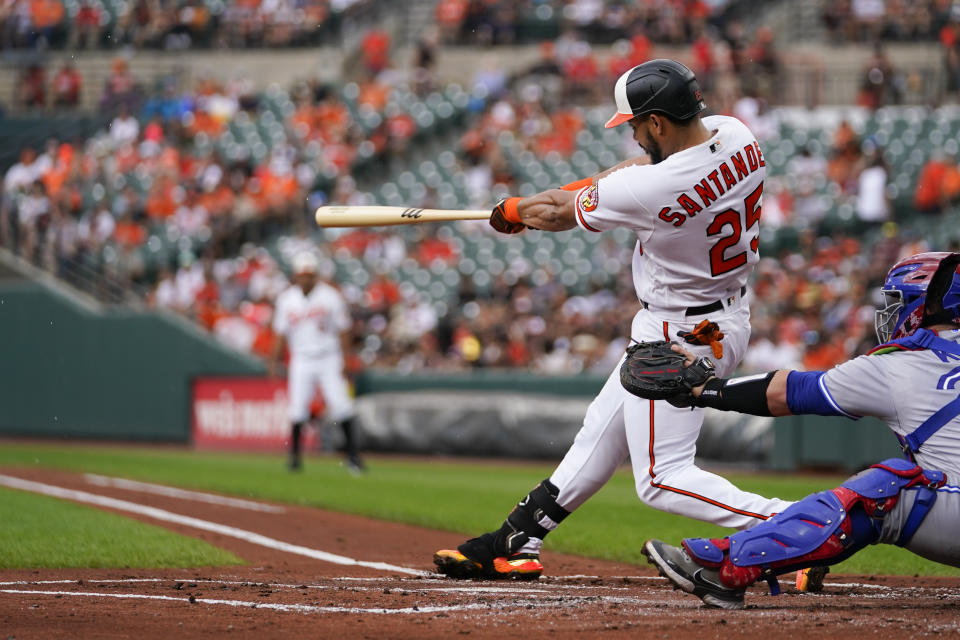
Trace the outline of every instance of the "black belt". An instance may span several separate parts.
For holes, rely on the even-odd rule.
[[[705,305],[688,307],[683,314],[686,316],[703,315],[722,310],[724,307],[723,303],[719,300]],[[648,303],[642,300],[640,300],[641,305],[647,310],[649,307]],[[745,295],[746,291],[746,286],[740,288],[741,297]]]

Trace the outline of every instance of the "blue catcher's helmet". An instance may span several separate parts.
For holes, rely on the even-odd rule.
[[[920,327],[934,324],[956,322],[960,321],[960,254],[945,252],[929,252],[914,255],[900,261],[890,269],[881,288],[885,301],[885,307],[876,311],[875,325],[878,338],[881,343],[911,335]]]

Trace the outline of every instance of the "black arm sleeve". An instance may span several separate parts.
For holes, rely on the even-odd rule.
[[[696,403],[698,406],[762,416],[772,416],[767,401],[767,390],[776,371],[772,371],[764,374],[729,379],[713,378],[705,383],[704,388]]]

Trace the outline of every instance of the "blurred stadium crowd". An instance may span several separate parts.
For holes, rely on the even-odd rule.
[[[781,55],[769,28],[746,33],[737,23],[715,24],[721,2],[656,0],[652,2],[441,0],[434,9],[438,29],[418,42],[411,67],[392,58],[389,34],[369,31],[360,44],[362,67],[356,80],[332,85],[311,80],[259,90],[242,78],[223,82],[204,76],[187,85],[175,75],[151,86],[118,58],[99,96],[100,109],[115,114],[106,130],[84,139],[51,139],[43,149],[25,149],[4,176],[0,218],[0,244],[78,286],[83,273],[94,273],[138,292],[149,304],[182,313],[233,346],[267,356],[275,339],[270,327],[273,299],[289,283],[284,269],[299,250],[320,251],[327,276],[340,286],[352,308],[356,367],[424,368],[523,367],[546,373],[607,372],[622,352],[624,331],[638,304],[628,276],[632,241],[628,234],[526,234],[507,239],[478,224],[347,230],[316,230],[310,213],[323,202],[476,208],[488,206],[504,193],[526,195],[598,172],[638,149],[624,132],[603,129],[613,81],[621,72],[653,56],[660,42],[689,43],[690,63],[709,91],[714,112],[735,114],[750,125],[764,144],[769,167],[760,263],[753,285],[754,338],[745,369],[826,368],[871,345],[875,287],[896,257],[925,249],[960,249],[959,110],[950,106],[896,107],[903,85],[881,46],[865,69],[858,109],[809,111],[799,119],[776,109]],[[0,10],[0,41],[5,47],[80,46],[75,18],[92,7],[110,14],[91,46],[162,46],[176,25],[187,24],[190,46],[302,45],[292,30],[276,41],[264,24],[294,24],[305,29],[357,3],[308,1],[75,3],[13,1]],[[928,38],[942,42],[948,97],[960,86],[960,4],[940,1],[885,2],[827,2],[822,18],[837,38],[856,40]],[[513,75],[483,61],[463,84],[442,85],[433,70],[447,43],[504,44],[530,38],[528,17],[547,14],[560,20],[559,36],[542,43],[536,63]],[[42,75],[21,85],[25,105],[74,105],[83,81],[67,64],[55,76],[50,99]],[[61,17],[47,33],[35,23],[45,12]],[[590,41],[618,38],[603,54]],[[286,10],[310,20],[273,21]],[[204,14],[202,38],[188,25]],[[730,88],[730,77],[747,80]]]
[[[343,16],[377,0],[16,0],[8,0],[0,4],[0,49],[46,49],[50,48],[87,49],[131,47],[176,50],[194,48],[220,48],[305,46],[319,44],[336,32]]]

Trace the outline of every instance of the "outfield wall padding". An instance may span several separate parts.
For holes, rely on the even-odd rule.
[[[189,442],[190,434],[190,390],[193,379],[203,376],[256,376],[264,373],[261,361],[226,348],[185,320],[161,312],[106,309],[48,284],[27,279],[0,279],[0,435],[98,438],[102,439]],[[557,458],[565,452],[581,424],[587,406],[606,378],[594,374],[548,377],[519,372],[400,373],[367,371],[357,380],[358,406],[364,435],[370,448],[386,451]],[[753,463],[779,470],[813,467],[855,470],[900,453],[890,429],[878,421],[802,416],[771,419],[709,411],[698,444],[698,455],[711,459]]]
[[[25,279],[0,282],[0,435],[51,436],[185,442],[189,440],[190,408],[190,383],[196,375],[262,375],[262,364],[250,357],[226,348],[187,322],[161,312],[105,309],[72,297],[40,283]]]

